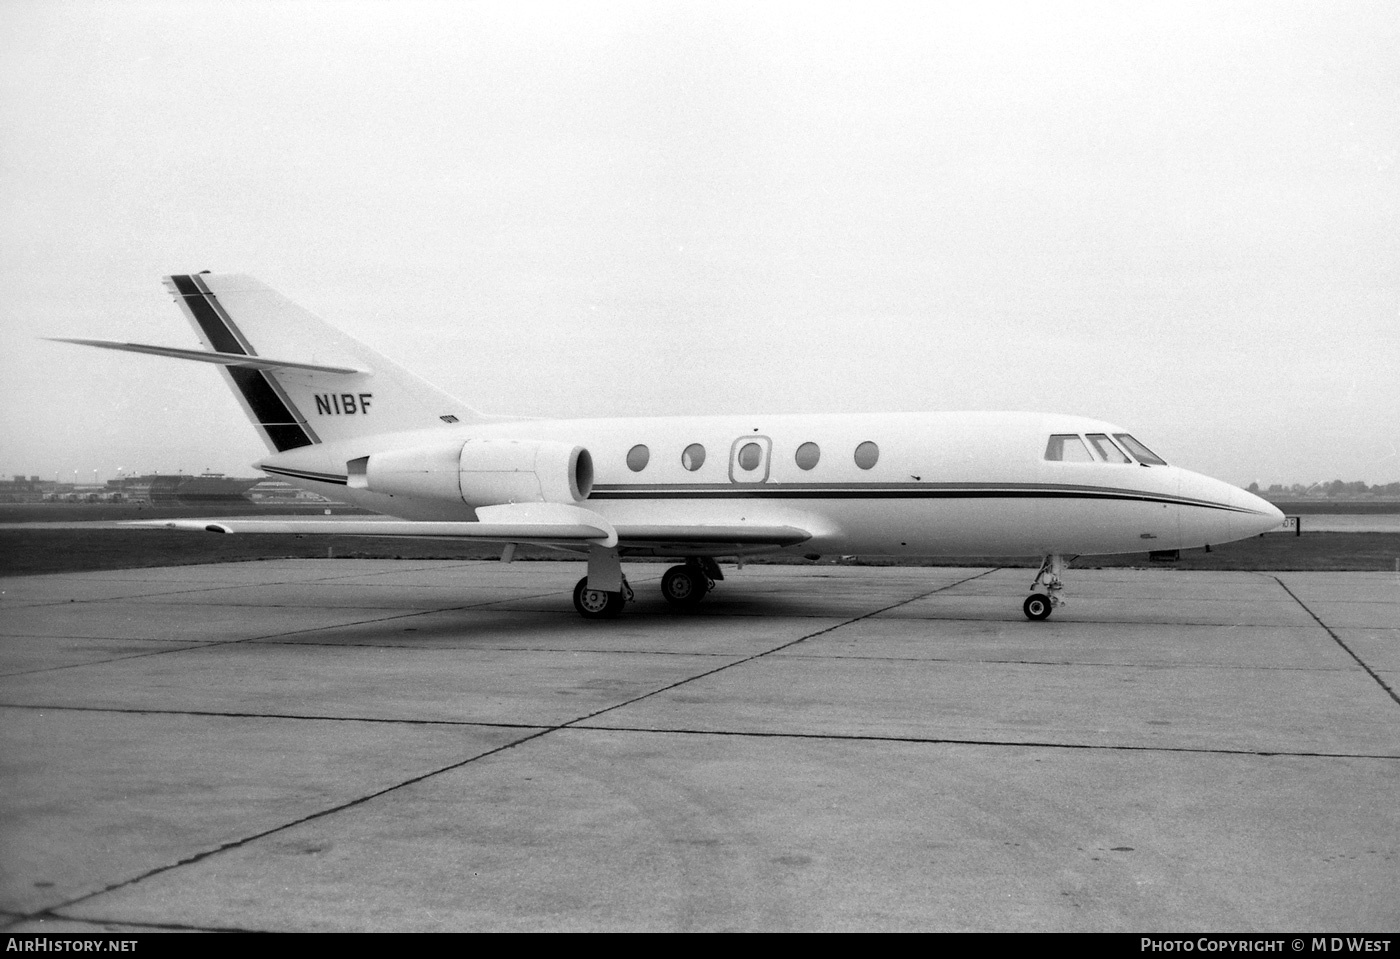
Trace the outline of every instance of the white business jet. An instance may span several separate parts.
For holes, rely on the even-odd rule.
[[[1248,537],[1279,526],[1284,517],[1272,504],[1233,486],[1168,464],[1121,427],[1079,416],[1006,412],[716,416],[596,419],[527,419],[484,415],[426,383],[248,276],[201,273],[164,280],[205,347],[196,350],[87,339],[66,342],[217,364],[271,451],[256,467],[311,491],[383,514],[380,518],[313,520],[195,520],[160,522],[161,526],[224,533],[318,533],[459,539],[501,543],[508,559],[516,544],[536,544],[587,553],[587,572],[574,589],[574,605],[585,618],[615,617],[632,594],[621,569],[622,556],[664,556],[684,560],[664,573],[661,593],[675,606],[693,606],[723,577],[716,559],[760,554],[857,554],[895,557],[1028,556],[1044,558],[1022,609],[1031,620],[1043,620],[1062,602],[1064,561],[1078,554],[1165,553]]]

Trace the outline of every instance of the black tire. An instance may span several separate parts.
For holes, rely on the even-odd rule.
[[[573,595],[573,601],[576,609],[584,618],[595,619],[616,618],[620,613],[624,605],[624,598],[621,592],[610,592],[588,588],[588,581],[586,576],[576,583]]]
[[[661,591],[667,602],[677,607],[692,607],[699,603],[706,593],[708,585],[704,574],[699,569],[686,565],[678,565],[667,570],[661,581]]]
[[[1023,611],[1028,618],[1034,621],[1040,621],[1046,619],[1053,610],[1053,605],[1049,597],[1043,594],[1036,593],[1028,596],[1023,605]]]

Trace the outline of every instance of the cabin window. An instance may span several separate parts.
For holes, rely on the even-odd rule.
[[[740,449],[737,460],[740,467],[746,471],[752,471],[758,468],[762,461],[763,451],[759,444],[750,442],[746,444]]]
[[[814,469],[820,458],[820,448],[815,442],[806,442],[797,448],[795,457],[796,463],[803,471]]]
[[[1154,465],[1167,466],[1168,464],[1149,449],[1130,435],[1125,433],[1118,433],[1113,436],[1127,448],[1138,461],[1146,465]]]
[[[1087,434],[1087,438],[1094,448],[1105,462],[1115,464],[1130,464],[1131,460],[1115,446],[1106,434],[1092,434]]]
[[[638,444],[631,448],[628,453],[626,459],[627,464],[630,469],[635,472],[639,472],[647,466],[650,454],[647,446],[643,444]]]
[[[688,471],[697,471],[703,464],[707,454],[703,445],[697,443],[686,447],[681,456],[682,465]]]
[[[1044,458],[1049,461],[1074,462],[1093,462],[1088,450],[1083,441],[1077,434],[1057,434],[1051,436],[1047,445]]]
[[[864,441],[856,448],[854,456],[856,465],[862,469],[869,470],[875,466],[879,457],[879,449],[876,443],[869,441]]]

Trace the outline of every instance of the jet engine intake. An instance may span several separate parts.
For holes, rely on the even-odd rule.
[[[381,452],[347,461],[348,486],[388,495],[463,502],[473,507],[527,502],[579,503],[588,497],[594,480],[591,456],[585,448],[555,441],[474,439]]]

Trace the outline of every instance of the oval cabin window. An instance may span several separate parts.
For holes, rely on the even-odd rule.
[[[813,469],[820,460],[820,448],[815,442],[807,442],[799,446],[795,456],[796,463],[803,471]]]
[[[649,461],[649,450],[647,446],[643,444],[638,444],[631,448],[628,453],[626,459],[627,464],[630,469],[635,472],[639,472],[645,468]]]
[[[703,464],[707,454],[703,445],[697,443],[689,445],[683,452],[681,459],[683,467],[688,471],[697,471]]]
[[[747,443],[741,449],[738,455],[738,465],[746,471],[752,471],[758,468],[762,460],[763,452],[758,443]]]
[[[879,457],[879,448],[873,441],[864,441],[856,448],[854,457],[856,465],[862,469],[869,470],[875,466]]]

